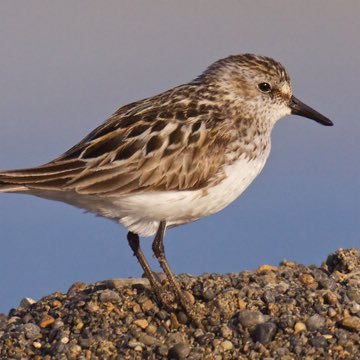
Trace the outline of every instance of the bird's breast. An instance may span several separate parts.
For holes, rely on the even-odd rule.
[[[223,209],[237,198],[250,184],[261,171],[265,163],[268,156],[268,151],[254,158],[250,158],[244,154],[229,164],[224,166],[223,169],[225,175],[222,181],[213,186],[197,190],[186,191],[166,191],[146,192],[124,196],[117,200],[117,205],[122,214],[119,220],[122,224],[126,226],[132,231],[145,235],[150,235],[155,232],[158,222],[163,220],[167,221],[168,225],[178,225],[194,221],[198,219],[215,213]]]

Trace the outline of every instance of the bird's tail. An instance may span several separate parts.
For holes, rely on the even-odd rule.
[[[37,167],[32,168],[6,171],[0,171],[0,192],[25,192],[32,189],[51,190],[58,190],[62,187],[72,178],[81,172],[84,168],[84,163],[82,160],[68,160],[51,162]]]

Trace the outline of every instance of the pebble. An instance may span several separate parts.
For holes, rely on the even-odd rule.
[[[121,301],[121,299],[118,293],[112,290],[105,290],[101,292],[99,297],[99,301],[105,303],[103,302],[117,303]]]
[[[26,309],[28,308],[32,305],[36,303],[37,302],[33,299],[29,297],[27,297],[23,298],[20,302],[19,307],[24,308],[22,309]]]
[[[83,282],[77,282],[70,286],[70,287],[67,292],[67,295],[71,297],[72,296],[74,296],[85,289],[86,289],[87,284]]]
[[[37,349],[40,349],[42,346],[40,342],[35,341],[31,344]]]
[[[62,337],[64,338],[60,338],[62,339],[60,340],[62,344],[66,344],[70,341],[68,337]]]
[[[297,322],[294,327],[295,334],[299,333],[300,332],[306,331],[307,329],[306,324],[302,322]]]
[[[26,338],[30,340],[40,338],[41,336],[41,331],[40,327],[32,323],[28,323],[23,326]]]
[[[355,288],[352,288],[347,291],[347,296],[348,296],[350,300],[354,301],[360,304],[360,287],[359,289]]]
[[[234,347],[232,342],[228,340],[224,340],[226,341],[221,342],[221,345],[224,350],[225,351],[229,351],[233,349],[233,347]]]
[[[277,331],[277,326],[275,323],[269,322],[265,322],[267,323],[258,324],[255,329],[254,336],[255,341],[257,341],[265,345],[272,341]]]
[[[155,337],[145,334],[141,334],[138,339],[139,341],[140,342],[144,344],[144,345],[151,346],[158,342],[158,341]]]
[[[177,312],[177,319],[180,324],[187,324],[189,320],[187,315],[183,312],[181,310],[178,314]]]
[[[317,287],[317,282],[316,282],[314,277],[310,274],[305,274],[307,273],[303,274],[299,277],[299,278],[302,283],[308,287],[312,289],[318,288]]]
[[[134,324],[141,328],[141,329],[145,329],[147,328],[149,324],[147,320],[145,319],[138,319],[134,321]]]
[[[56,308],[61,306],[62,304],[60,301],[55,299],[51,304],[53,308],[54,306]]]
[[[147,328],[145,330],[147,334],[155,334],[157,330],[157,326],[153,325],[154,324],[149,324]]]
[[[324,301],[330,305],[333,305],[337,303],[338,299],[337,300],[337,295],[335,293],[331,292],[328,292],[324,294]]]
[[[256,271],[259,274],[261,274],[265,272],[272,271],[277,271],[278,269],[278,267],[276,266],[266,264],[262,264],[264,265],[259,266]]]
[[[187,344],[183,343],[178,343],[169,349],[168,355],[168,359],[182,360],[187,358],[186,357],[190,354],[190,348]]]
[[[82,349],[79,345],[75,344],[73,345],[71,345],[69,349],[69,354],[71,358],[76,359],[78,358],[82,350]]]
[[[322,278],[318,281],[321,288],[326,289],[332,291],[334,291],[336,288],[336,281],[331,278]]]
[[[246,310],[244,310],[239,313],[238,317],[240,324],[246,328],[250,328],[255,326],[258,324],[264,323],[266,321],[266,317],[261,313],[256,311]]]
[[[59,329],[63,327],[64,327],[65,324],[64,323],[61,319],[56,319],[53,324],[52,327],[54,329]]]
[[[232,329],[228,326],[227,325],[223,325],[221,328],[221,336],[224,338],[230,338],[232,337],[233,333]]]
[[[211,288],[206,288],[208,289],[204,289],[202,296],[205,301],[209,301],[213,299],[215,296],[216,295],[213,289]]]
[[[157,348],[157,354],[161,356],[165,356],[164,357],[168,355],[169,349],[167,345],[163,344],[161,345]]]
[[[328,346],[328,343],[324,336],[315,336],[315,337],[309,340],[310,345],[316,348],[323,348]]]
[[[359,332],[360,330],[360,318],[355,316],[349,316],[340,321],[341,326],[351,331],[355,331]]]
[[[41,320],[39,325],[41,328],[45,328],[54,323],[55,321],[55,319],[51,316],[47,314],[47,315],[44,316]]]
[[[153,310],[155,308],[155,304],[149,299],[148,299],[142,303],[141,306],[143,311],[146,312]]]
[[[307,319],[306,324],[308,330],[313,331],[318,329],[324,326],[325,324],[325,320],[322,316],[318,314],[315,314],[313,315]]]

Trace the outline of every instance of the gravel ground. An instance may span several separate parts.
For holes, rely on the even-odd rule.
[[[188,318],[179,308],[170,313],[158,306],[145,279],[110,280],[94,284],[75,283],[66,294],[56,292],[36,302],[29,298],[23,299],[19,307],[11,310],[8,315],[0,314],[0,359],[77,359],[84,360],[107,359],[214,359],[360,359],[360,251],[355,249],[340,250],[330,255],[321,267],[300,265],[289,261],[283,261],[278,267],[263,265],[254,271],[246,271],[235,274],[207,274],[197,277],[185,275],[178,276],[198,311],[204,315],[203,329],[192,326]]]

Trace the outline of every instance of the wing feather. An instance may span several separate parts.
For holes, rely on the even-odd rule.
[[[79,143],[64,154],[50,163],[34,168],[0,173],[0,184],[18,184],[30,189],[51,189],[77,192],[82,194],[119,195],[140,191],[162,191],[199,189],[221,180],[224,176],[222,168],[226,160],[225,151],[230,135],[223,131],[218,107],[183,100],[192,97],[188,84],[152,98],[140,101],[121,108],[103,124],[93,131]]]

